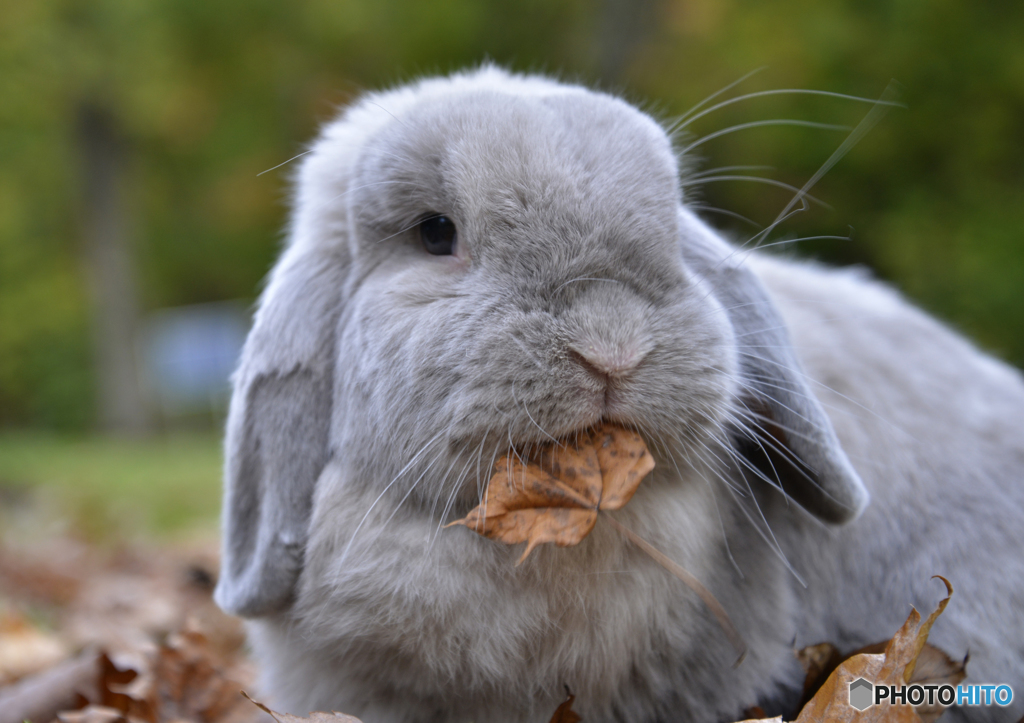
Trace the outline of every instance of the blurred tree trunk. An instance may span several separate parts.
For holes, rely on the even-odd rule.
[[[659,0],[603,0],[598,34],[597,63],[602,79],[609,84],[619,84],[623,82],[629,65],[637,50],[652,33],[655,28]]]
[[[125,145],[113,116],[104,106],[84,101],[78,108],[78,139],[82,161],[83,209],[83,234],[86,260],[93,294],[93,331],[99,422],[104,431],[126,435],[144,434],[151,429],[151,420],[142,392],[136,352],[139,306],[124,194],[126,159]]]

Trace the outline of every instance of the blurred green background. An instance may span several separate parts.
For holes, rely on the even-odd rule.
[[[216,509],[219,428],[224,395],[177,407],[159,403],[142,344],[163,309],[228,302],[244,310],[254,299],[280,245],[291,165],[261,174],[300,153],[319,125],[362,91],[492,60],[517,70],[549,72],[621,93],[667,121],[753,70],[764,68],[722,98],[775,89],[817,89],[877,98],[894,78],[907,108],[892,110],[813,190],[830,208],[814,207],[781,225],[768,241],[824,235],[848,238],[796,243],[802,252],[836,263],[865,265],[1014,365],[1024,365],[1024,8],[1019,0],[972,2],[948,0],[517,0],[34,0],[0,4],[0,487],[42,483],[136,501],[159,526],[173,526],[197,510]],[[843,141],[844,131],[770,125],[727,134],[696,147],[697,170],[733,166],[767,167],[739,172],[801,186]],[[687,128],[692,140],[736,124],[783,118],[855,126],[871,106],[835,98],[792,94],[753,97],[704,116]],[[792,192],[755,182],[721,180],[691,190],[711,221],[743,238],[757,230],[731,213],[768,225],[786,204]],[[191,495],[191,506],[173,506],[174,495]],[[180,474],[168,460],[193,460]]]

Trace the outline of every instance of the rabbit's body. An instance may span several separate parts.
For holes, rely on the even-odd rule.
[[[328,128],[301,173],[291,241],[270,280],[238,373],[229,424],[224,568],[217,601],[247,617],[267,691],[284,710],[338,709],[374,721],[544,721],[570,686],[585,721],[725,720],[763,699],[792,699],[803,680],[792,647],[829,640],[849,649],[890,637],[914,604],[929,609],[942,588],[930,575],[945,574],[959,589],[931,638],[955,658],[970,651],[972,681],[1024,683],[1023,487],[1016,482],[1024,457],[1023,384],[1019,373],[985,356],[884,288],[859,276],[735,251],[680,205],[676,163],[667,139],[652,120],[620,101],[571,86],[486,69],[370,97]],[[635,425],[646,438],[658,465],[617,517],[698,577],[720,599],[750,648],[740,667],[716,622],[691,592],[603,523],[576,548],[542,546],[517,568],[519,551],[445,524],[475,505],[496,456],[572,434],[601,420]],[[425,225],[440,213],[454,220],[459,240],[437,254]],[[980,720],[1003,709],[972,709]]]
[[[952,581],[957,591],[928,639],[956,660],[970,655],[967,683],[1005,682],[1024,689],[1024,560],[1020,519],[1024,513],[1024,384],[1020,372],[979,352],[963,339],[902,300],[894,291],[854,273],[752,258],[757,274],[772,290],[805,369],[829,415],[844,448],[871,493],[871,503],[859,519],[842,527],[824,528],[797,509],[771,525],[792,564],[808,584],[792,587],[798,599],[797,646],[828,640],[848,651],[890,637],[906,618],[911,604],[927,615],[946,591],[928,575],[940,574]],[[943,719],[1016,720],[1024,710],[1018,693],[1010,713],[1005,709],[966,708],[947,712]]]
[[[945,590],[924,573],[941,574],[952,581],[957,591],[929,639],[956,659],[970,653],[969,681],[1024,684],[1024,558],[1021,532],[1024,498],[1024,382],[1019,371],[989,357],[885,287],[856,272],[840,272],[766,259],[750,260],[773,294],[804,366],[844,448],[870,491],[872,502],[856,522],[837,528],[807,527],[796,521],[774,525],[795,568],[818,582],[795,588],[802,601],[799,641],[829,640],[847,649],[858,647],[870,631],[881,641],[904,621],[909,603],[928,613]]]

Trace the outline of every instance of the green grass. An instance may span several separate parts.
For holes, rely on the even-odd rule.
[[[142,440],[124,440],[98,437],[70,438],[25,432],[4,432],[0,434],[0,494],[0,509],[23,517],[42,510],[67,524],[71,531],[97,541],[133,536],[166,536],[201,527],[215,526],[220,505],[222,459],[219,433],[173,435]]]

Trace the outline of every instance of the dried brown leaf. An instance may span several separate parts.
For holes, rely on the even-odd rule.
[[[837,648],[830,643],[826,642],[806,647],[795,652],[796,656],[805,672],[805,679],[800,704],[801,708],[808,703],[820,687],[824,684],[828,677],[844,659]]]
[[[810,700],[834,670],[842,663],[858,655],[884,653],[892,639],[862,647],[846,656],[841,655],[836,647],[830,643],[823,643],[801,649],[796,654],[807,674],[800,708]],[[956,685],[966,677],[966,660],[955,661],[939,648],[926,642],[919,655],[913,674],[908,683],[944,685]],[[924,704],[917,707],[917,713],[924,723],[932,723],[946,708],[936,703],[932,705]]]
[[[926,644],[918,657],[916,665],[909,683],[942,685],[947,684],[955,686],[966,678],[966,660],[956,661],[950,658],[946,653],[930,644]],[[930,705],[926,704],[917,707],[917,712],[923,723],[932,723],[945,711],[945,707],[937,703]]]
[[[175,634],[147,658],[142,670],[119,669],[106,656],[102,656],[98,705],[89,707],[114,710],[133,723],[168,723],[185,720],[206,723],[231,723],[251,720],[250,707],[239,694],[241,684],[226,673],[227,663],[214,653],[203,635],[196,632],[184,631]],[[102,717],[107,714],[103,711],[95,713],[88,708],[82,712]],[[83,718],[91,723],[92,718]]]
[[[100,654],[99,661],[100,669],[97,700],[92,701],[99,705],[109,708],[113,708],[123,712],[127,711],[131,708],[132,702],[131,697],[122,692],[126,686],[138,678],[138,672],[130,668],[119,669],[105,652]]]
[[[91,705],[81,710],[61,712],[57,717],[60,723],[133,723],[120,710],[105,706]]]
[[[498,461],[481,503],[464,518],[450,524],[465,526],[489,538],[509,544],[528,543],[517,564],[521,563],[537,545],[550,542],[560,546],[577,545],[592,531],[600,509],[619,509],[629,501],[643,477],[653,469],[654,462],[639,434],[612,425],[602,425],[580,436],[579,441],[548,445],[540,451],[535,461],[524,462],[517,456],[505,456]]]
[[[19,679],[45,670],[67,658],[70,652],[64,642],[57,636],[39,629],[25,617],[14,611],[4,613],[0,611],[0,686],[7,685]]]
[[[795,723],[922,723],[922,718],[913,706],[884,704],[870,707],[864,711],[858,711],[849,705],[849,684],[861,677],[877,685],[906,685],[911,681],[932,625],[948,604],[953,589],[948,581],[940,577],[947,587],[948,596],[939,603],[936,610],[923,622],[918,611],[913,608],[906,622],[886,646],[884,653],[876,654],[865,653],[853,656],[841,664],[830,676],[808,704],[802,710]]]
[[[290,714],[277,712],[250,697],[247,693],[242,690],[240,694],[279,723],[361,723],[360,719],[338,712],[311,712],[308,717],[302,717]]]
[[[147,698],[162,722],[180,718],[207,721],[224,721],[247,705],[239,695],[240,684],[226,675],[226,663],[212,651],[205,637],[199,632],[182,631],[173,636],[161,647],[152,671],[153,682]]]

